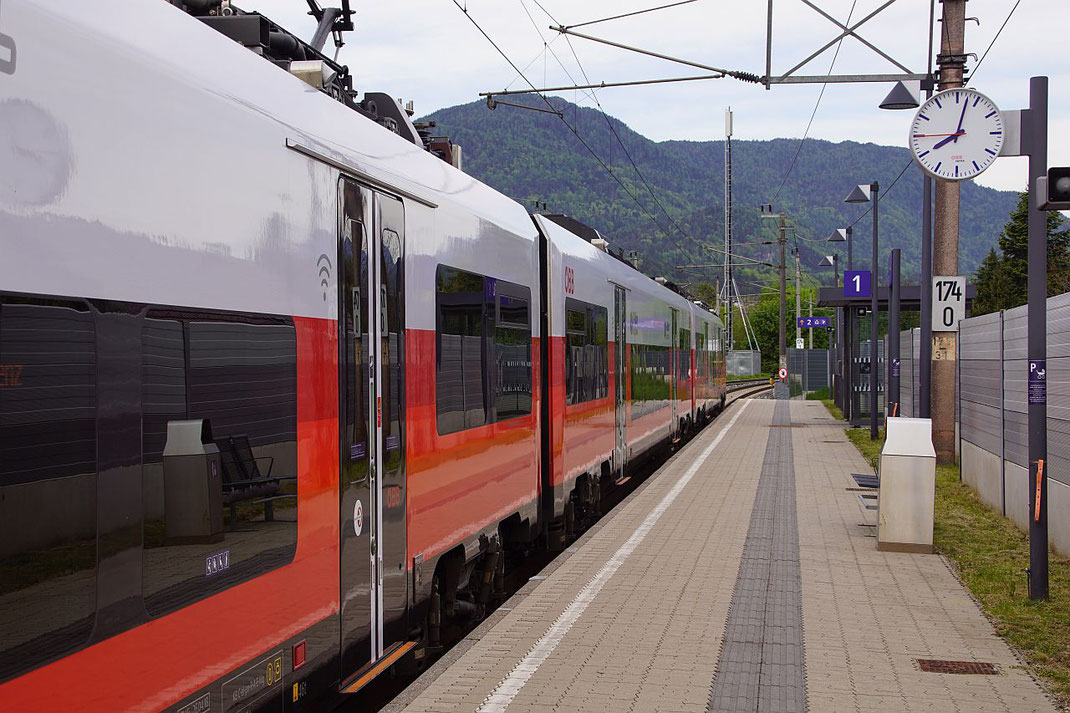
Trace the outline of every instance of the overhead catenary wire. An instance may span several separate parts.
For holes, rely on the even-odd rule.
[[[671,239],[670,233],[664,229],[653,214],[642,203],[637,196],[598,154],[568,121],[553,105],[545,95],[535,92],[551,111],[556,113],[561,121],[603,168],[633,200],[641,210],[661,232]],[[521,77],[531,88],[536,89],[524,73],[484,29],[458,0],[451,0],[455,5],[503,58]],[[686,254],[685,250],[676,242],[677,249]],[[545,13],[546,11],[537,0],[533,0]]]
[[[987,56],[1019,5],[1022,0],[1016,0],[1013,6],[997,32],[973,69],[968,80],[964,83],[967,83],[975,77],[977,72],[984,60]]]
[[[796,164],[813,123],[821,103],[828,84],[823,83],[814,107],[807,124],[788,169],[785,174],[772,199],[768,203],[775,203],[780,193],[784,187]],[[831,76],[845,37],[841,37],[838,43],[826,76]],[[849,14],[845,24],[849,26],[858,0],[853,0]]]
[[[686,233],[679,225],[675,219],[667,210],[657,196],[653,188],[642,173],[601,104],[596,92],[592,92],[598,109],[602,115],[608,127],[613,134],[635,172],[649,192],[657,205],[680,234],[690,239],[701,248],[704,244]],[[566,40],[571,50],[582,75],[586,81],[591,82],[579,59],[571,40],[566,35]]]
[[[698,0],[679,0],[679,1],[659,6],[598,19],[566,26],[568,29],[586,26],[634,16],[693,3]]]

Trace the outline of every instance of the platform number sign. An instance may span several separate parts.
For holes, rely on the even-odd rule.
[[[871,297],[871,273],[867,270],[859,270],[857,271],[846,271],[844,276],[843,297]]]
[[[958,331],[959,320],[965,319],[966,289],[965,277],[959,276],[935,276],[933,280],[932,327],[933,331]]]

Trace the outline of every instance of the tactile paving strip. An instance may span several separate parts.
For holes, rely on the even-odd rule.
[[[775,405],[773,425],[782,427],[771,429],[725,631],[724,639],[706,711],[730,713],[749,711],[800,713],[806,711],[805,669],[802,630],[801,577],[791,428],[789,401],[780,399]]]

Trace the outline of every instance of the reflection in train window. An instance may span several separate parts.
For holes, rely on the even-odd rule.
[[[691,330],[684,328],[678,329],[678,348],[677,353],[678,357],[677,372],[678,383],[687,382],[691,377],[691,348],[690,344],[691,334]],[[681,394],[681,397],[686,396],[686,394]]]
[[[283,318],[205,314],[158,309],[149,311],[143,331],[143,447],[144,553],[143,574],[145,603],[150,615],[159,616],[292,561],[297,534],[296,385],[296,335],[291,321]]]
[[[495,330],[494,349],[495,408],[494,419],[500,421],[532,413],[532,376],[531,331],[529,317],[529,289],[498,281],[496,287],[498,306],[498,316]]]
[[[484,324],[486,320],[483,276],[439,265],[437,272],[436,301],[437,305],[436,396],[438,433],[448,434],[487,423],[486,405],[484,399]]]
[[[530,291],[528,287],[440,265],[436,275],[436,408],[438,433],[442,435],[530,414],[532,402],[532,370],[530,304]]]
[[[0,682],[85,645],[92,629],[96,599],[97,525],[97,346],[93,316],[84,302],[0,297],[0,633]]]
[[[566,297],[566,403],[573,404],[604,398],[608,395],[608,353],[607,346],[608,312],[606,308]]]
[[[670,393],[670,364],[671,352],[670,347],[640,344],[633,344],[631,366],[632,397],[631,412],[633,419],[669,405]]]

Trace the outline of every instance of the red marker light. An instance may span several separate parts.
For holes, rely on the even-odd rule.
[[[293,646],[292,651],[292,669],[295,670],[303,666],[306,662],[306,640],[302,640]]]

